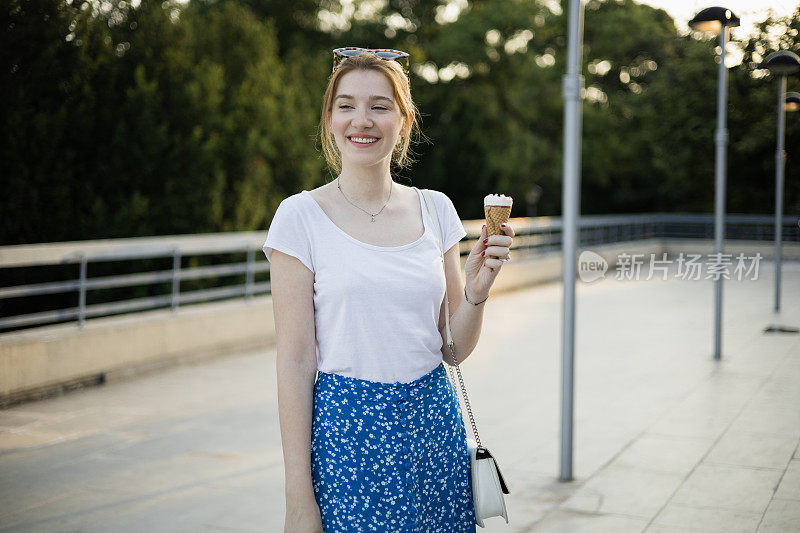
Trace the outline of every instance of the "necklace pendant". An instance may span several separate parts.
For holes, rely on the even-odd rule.
[[[375,220],[375,216],[373,215],[371,215],[371,222],[374,222]]]

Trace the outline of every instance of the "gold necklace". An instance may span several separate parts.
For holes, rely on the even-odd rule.
[[[391,197],[393,186],[393,180],[391,180],[390,191],[389,197],[384,205],[377,213],[373,214],[370,213],[365,210],[354,204],[349,200],[341,189],[340,182],[339,178],[337,178],[337,187],[348,202],[355,207],[356,207],[371,216],[371,222],[375,222],[375,216],[381,213],[388,203]]]

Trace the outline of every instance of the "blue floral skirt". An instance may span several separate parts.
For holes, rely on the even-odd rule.
[[[326,533],[377,531],[382,532],[406,532],[445,533],[476,532],[469,457],[461,408],[455,391],[442,364],[411,383],[382,383],[334,374],[319,372],[314,386],[311,446],[312,478],[315,497],[320,509],[323,527]]]

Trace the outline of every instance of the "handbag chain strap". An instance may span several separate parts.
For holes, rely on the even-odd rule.
[[[482,447],[473,413],[469,401],[465,385],[455,354],[455,350],[450,328],[449,317],[449,299],[447,293],[446,275],[445,278],[445,309],[446,331],[446,337],[452,360],[452,364],[447,365],[451,381],[455,385],[455,379],[453,376],[453,367],[455,367],[457,373],[464,402],[467,409],[476,443],[478,446]],[[441,244],[440,251],[442,255],[442,264],[444,269],[444,242],[440,224],[439,223],[438,216],[435,211],[433,202],[428,191],[423,189],[422,192],[426,202],[427,208],[439,235]]]

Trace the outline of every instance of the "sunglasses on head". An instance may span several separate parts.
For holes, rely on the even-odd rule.
[[[374,54],[382,60],[396,60],[405,59],[405,71],[407,78],[409,75],[409,53],[403,51],[391,49],[371,49],[356,47],[345,47],[333,49],[333,67],[332,72],[335,72],[338,63],[349,57],[355,57],[365,52],[369,52]]]

